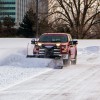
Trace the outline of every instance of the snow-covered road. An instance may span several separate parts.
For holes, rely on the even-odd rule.
[[[26,81],[13,87],[1,92],[0,95],[0,100],[100,100],[100,66],[98,65],[91,65],[89,66],[85,64],[83,65],[79,65],[75,66],[65,67],[64,69],[60,70],[53,70],[46,73],[40,75],[36,77]]]
[[[3,87],[3,91],[2,88],[1,88],[0,95],[0,100],[100,100],[100,40],[79,40],[78,49],[78,60],[77,65],[73,65],[66,67],[65,67],[62,69],[54,69],[48,66],[48,63],[50,63],[50,60],[44,59],[36,59],[35,61],[31,59],[27,60],[24,58],[25,50],[21,48],[19,49],[20,48],[17,49],[18,51],[14,52],[8,56],[6,56],[2,61],[2,57],[0,57],[0,82],[5,83],[5,85],[13,84],[5,89]],[[3,54],[4,53],[6,52],[2,51],[0,48],[0,52],[1,50]],[[6,74],[8,69],[8,77]],[[5,86],[2,84],[0,84],[1,87],[3,86]],[[11,77],[10,81],[7,80]],[[20,80],[24,77],[23,81]],[[32,64],[34,61],[34,67]],[[5,75],[7,79],[3,79],[5,78]],[[14,71],[14,72],[11,73],[11,71]],[[16,82],[17,82],[17,84],[13,83]],[[5,48],[6,50],[9,48]],[[28,39],[27,43],[29,41]],[[14,57],[15,55],[16,59]],[[16,69],[17,72],[15,72]],[[3,73],[1,72],[2,70],[3,72]],[[11,76],[12,74],[13,78]],[[6,82],[3,81],[6,80]],[[15,73],[16,75],[13,74]],[[9,61],[8,59],[9,57]],[[10,70],[10,74],[9,72]],[[30,75],[29,73],[30,71]]]

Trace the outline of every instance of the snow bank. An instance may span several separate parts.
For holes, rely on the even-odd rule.
[[[100,64],[100,40],[79,40],[78,49],[78,59],[82,58],[81,62],[79,59],[78,62],[78,63],[82,64],[86,63],[87,64],[98,64],[96,65]]]

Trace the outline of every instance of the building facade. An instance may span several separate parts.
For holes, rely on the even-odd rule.
[[[31,1],[32,0],[16,0],[16,21],[17,23],[22,22],[23,19],[25,14],[29,7],[29,5]]]
[[[22,22],[24,16],[27,10],[27,7],[28,3],[32,0],[0,0],[0,20],[2,21],[4,17],[9,16],[13,18],[16,24],[17,27],[21,21]]]
[[[1,21],[4,17],[9,16],[11,16],[15,21],[16,15],[16,4],[15,0],[0,0],[0,19]]]
[[[34,7],[36,7],[36,5],[35,4],[36,0],[4,0],[0,0],[0,20],[3,20],[4,17],[9,16],[13,18],[16,24],[16,26],[19,26],[19,23],[22,22],[23,19],[26,12],[29,8],[31,5],[32,2],[33,4],[33,1],[34,1],[34,4],[32,5],[35,5]],[[43,14],[44,12],[44,14],[48,13],[48,0],[38,0],[39,10],[38,8],[39,12],[39,15],[42,16]]]

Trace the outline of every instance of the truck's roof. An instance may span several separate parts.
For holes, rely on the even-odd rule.
[[[55,35],[59,35],[57,34],[62,35],[71,35],[67,33],[44,33],[43,35],[47,34],[48,35],[53,35],[51,34]]]

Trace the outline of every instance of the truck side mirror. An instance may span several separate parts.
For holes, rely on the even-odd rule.
[[[31,44],[35,44],[35,40],[31,40]]]
[[[31,42],[31,44],[35,44],[39,41],[36,39],[32,39]]]
[[[72,40],[71,42],[70,40],[70,45],[74,45],[78,44],[78,41],[76,40]]]
[[[74,45],[78,44],[78,41],[77,40],[73,40],[73,44],[76,44]]]

